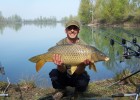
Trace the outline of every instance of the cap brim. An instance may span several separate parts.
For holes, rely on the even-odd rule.
[[[73,24],[70,24],[64,28],[68,28],[70,26],[75,26],[79,28],[79,29],[81,28],[77,25]]]

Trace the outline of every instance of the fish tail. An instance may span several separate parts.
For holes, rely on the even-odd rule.
[[[42,68],[45,63],[45,61],[43,60],[41,60],[37,62],[36,65],[36,70],[37,72]]]
[[[28,60],[35,63],[36,63],[36,71],[38,72],[43,66],[46,62],[52,61],[52,55],[47,53],[39,55],[33,57]]]
[[[37,63],[40,59],[40,57],[39,56],[35,56],[31,58],[28,60],[34,63]]]

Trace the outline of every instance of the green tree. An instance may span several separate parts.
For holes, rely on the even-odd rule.
[[[127,9],[125,8],[128,8],[128,0],[106,0],[106,2],[104,2],[102,12],[101,10],[102,15],[102,19],[103,19],[110,23],[114,23],[119,22],[119,23],[124,19],[124,15],[125,15]]]
[[[135,22],[139,23],[140,21],[140,0],[96,0],[94,6],[93,4],[93,9],[92,9],[94,13],[93,14],[94,19],[99,21],[101,22],[112,23],[116,23],[131,22]]]
[[[131,0],[130,4],[132,9],[132,14],[134,17],[134,22],[136,23],[140,23],[140,0]]]
[[[101,20],[102,13],[101,13],[103,9],[103,5],[105,1],[103,0],[96,0],[95,4],[93,6],[93,13],[94,11],[93,15],[94,19],[99,20]]]
[[[91,5],[90,0],[81,0],[81,1],[78,13],[78,17],[79,17],[81,22],[83,23],[81,24],[86,24],[90,22],[91,20],[91,11],[90,13],[91,9]]]

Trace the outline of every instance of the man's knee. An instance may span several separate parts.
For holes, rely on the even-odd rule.
[[[78,79],[77,78],[76,90],[82,92],[86,91],[87,88],[89,83],[90,78],[88,74],[86,73],[82,73],[84,74],[80,75]]]
[[[49,75],[51,79],[51,81],[55,81],[58,80],[58,70],[56,69],[52,69],[52,70],[49,74]]]
[[[64,85],[65,81],[63,77],[64,77],[63,73],[59,72],[57,69],[54,69],[49,73],[49,76],[50,76],[52,82],[53,88],[55,88],[55,89],[62,89],[65,88],[65,85]],[[63,77],[62,76],[63,76]]]

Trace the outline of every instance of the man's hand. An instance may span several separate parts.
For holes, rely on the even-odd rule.
[[[91,61],[87,59],[85,60],[79,64],[75,72],[77,74],[83,74],[81,73],[85,72],[85,67],[91,63]]]
[[[63,65],[63,62],[60,55],[58,54],[54,54],[53,57],[53,61],[56,65],[61,66]]]
[[[83,62],[85,65],[85,66],[89,65],[91,62],[89,59],[87,59]]]
[[[57,65],[57,69],[61,72],[64,72],[66,70],[64,66],[62,65],[64,64],[62,60],[60,55],[58,54],[54,54],[53,57],[53,62]]]

